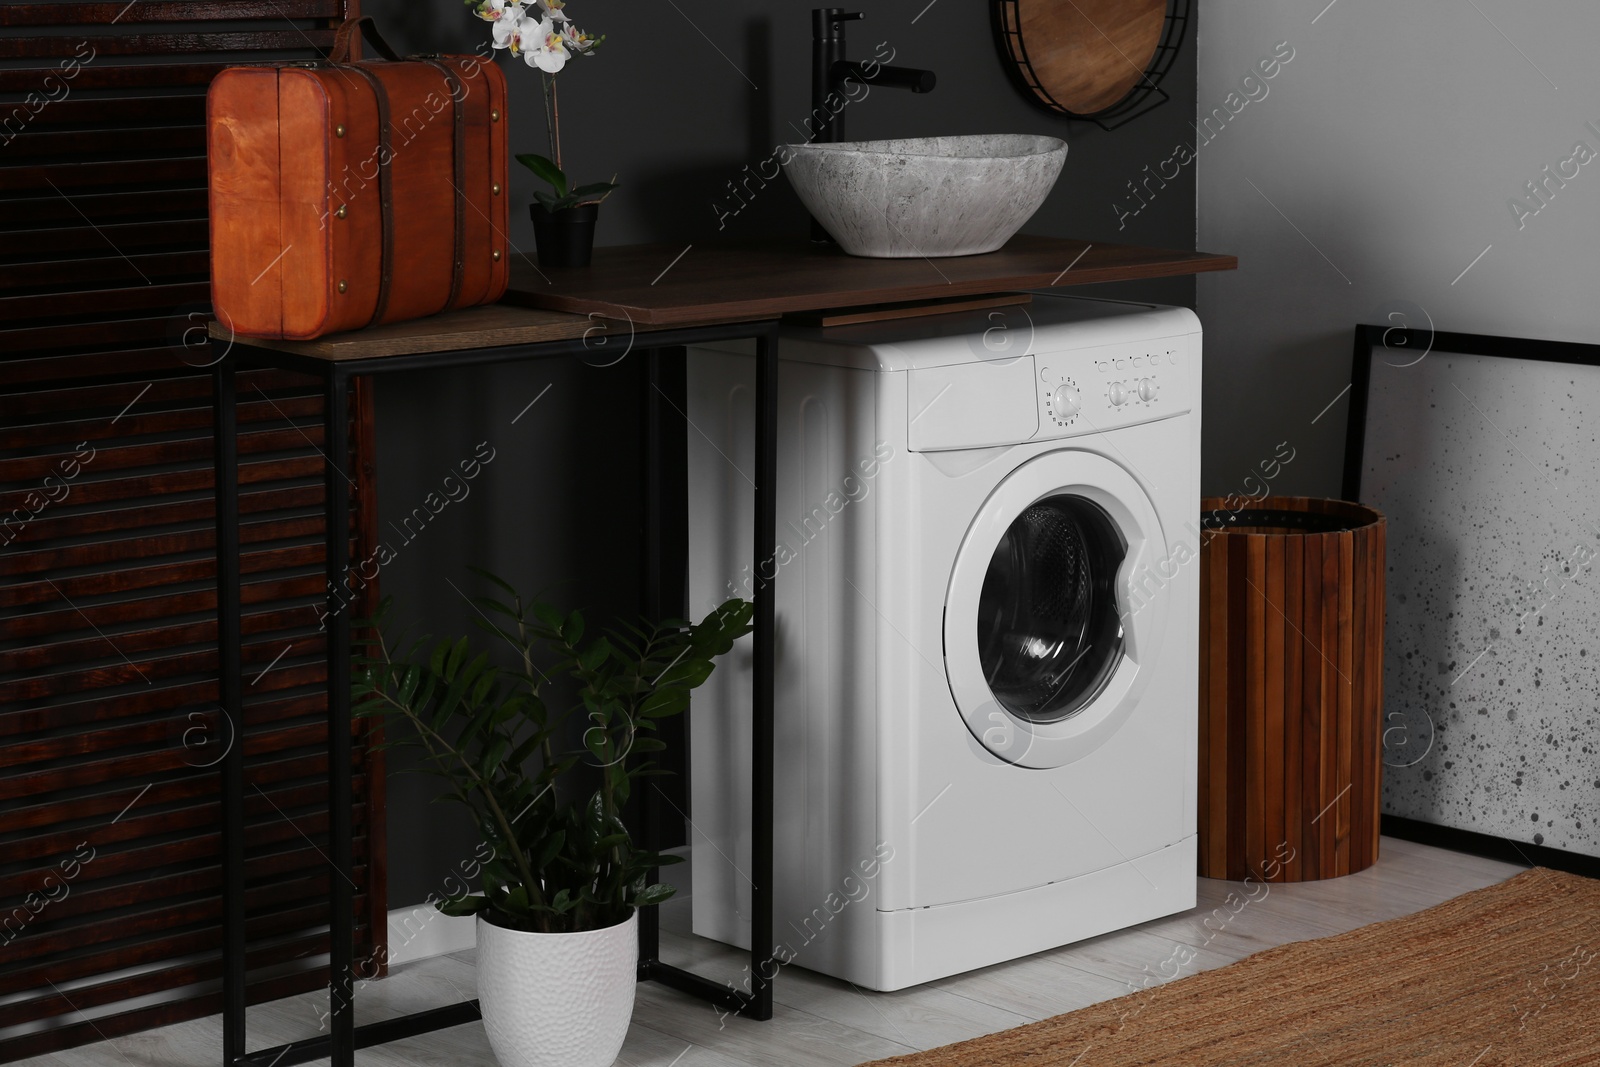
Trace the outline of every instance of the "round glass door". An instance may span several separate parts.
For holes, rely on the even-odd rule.
[[[1008,713],[1030,723],[1057,723],[1085,707],[1102,692],[1124,654],[1124,634],[1117,608],[1115,581],[1128,547],[1104,509],[1083,496],[1062,494],[1033,502],[1007,527],[991,557],[980,590],[976,624],[979,661],[992,698]]]

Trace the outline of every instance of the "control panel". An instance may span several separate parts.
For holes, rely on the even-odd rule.
[[[1036,438],[1043,438],[1093,432],[1159,419],[1186,412],[1191,408],[1188,347],[1199,339],[1189,335],[1050,353],[1035,353],[1040,428]]]

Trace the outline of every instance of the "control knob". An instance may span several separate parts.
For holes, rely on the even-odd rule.
[[[1113,406],[1120,407],[1129,401],[1131,395],[1123,382],[1114,382],[1109,384],[1107,396],[1109,401]]]
[[[1051,400],[1053,409],[1057,417],[1064,419],[1073,417],[1081,411],[1081,394],[1076,386],[1063,384],[1053,391]]]
[[[1154,379],[1148,378],[1140,379],[1137,390],[1139,398],[1144,401],[1149,402],[1154,400],[1157,394],[1157,384]]]

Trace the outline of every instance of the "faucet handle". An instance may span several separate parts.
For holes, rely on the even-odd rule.
[[[836,7],[812,9],[812,28],[814,41],[838,41],[843,39],[843,23],[852,20],[865,19],[865,12],[848,12]]]

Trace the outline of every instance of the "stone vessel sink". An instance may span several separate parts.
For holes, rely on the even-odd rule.
[[[789,145],[783,170],[809,211],[845,251],[856,256],[884,258],[945,257],[986,253],[1000,248],[1039,208],[1059,177],[1068,146],[1057,138],[1032,135],[975,135]]]

